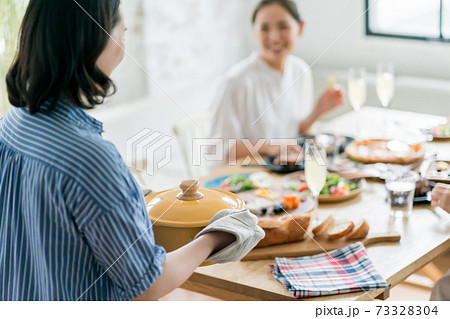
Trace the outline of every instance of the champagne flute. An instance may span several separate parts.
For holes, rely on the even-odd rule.
[[[377,95],[381,103],[384,108],[388,108],[389,104],[392,99],[394,94],[395,86],[394,79],[395,81],[394,72],[394,65],[392,62],[385,64],[379,62],[377,68],[376,89]]]
[[[389,125],[388,120],[388,108],[391,101],[393,97],[395,88],[394,67],[394,63],[391,62],[386,64],[378,63],[377,70],[376,85],[376,89],[377,95],[382,105],[385,110],[384,115],[385,116],[384,120],[386,129],[388,129]]]
[[[359,113],[363,105],[366,101],[367,95],[367,89],[366,72],[365,68],[349,68],[348,91],[348,95],[350,103],[354,109],[357,115],[355,123],[356,127],[356,135],[358,138],[361,134],[360,129],[360,122]]]
[[[326,160],[326,151],[324,147],[319,144],[316,144],[314,140],[308,139],[304,143],[305,151],[305,174],[306,182],[316,203],[316,208],[314,212],[311,217],[311,223],[314,227],[318,222],[318,197],[321,191],[325,184],[326,180],[327,173]]]

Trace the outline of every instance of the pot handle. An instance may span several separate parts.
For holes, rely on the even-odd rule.
[[[185,180],[181,182],[180,186],[179,186],[182,191],[181,193],[177,195],[177,199],[184,201],[193,201],[201,199],[204,195],[198,191],[199,185],[199,184],[198,180]]]

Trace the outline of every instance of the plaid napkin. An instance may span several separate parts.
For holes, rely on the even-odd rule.
[[[283,284],[295,298],[299,298],[319,296],[353,292],[372,289],[384,288],[388,287],[387,283],[375,269],[367,254],[365,248],[361,242],[358,242],[330,252],[317,255],[294,258],[275,258],[276,263],[271,266],[274,277]]]

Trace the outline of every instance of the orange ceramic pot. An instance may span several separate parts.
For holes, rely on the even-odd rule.
[[[223,209],[243,209],[245,205],[244,201],[235,194],[221,190],[199,187],[198,181],[194,180],[188,180],[182,182],[179,189],[172,189],[151,194],[147,196],[147,206],[153,226],[156,244],[163,246],[169,252],[187,244],[207,225],[212,217],[219,211]]]

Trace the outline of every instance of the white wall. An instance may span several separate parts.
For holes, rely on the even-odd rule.
[[[148,94],[148,78],[142,70],[141,66],[145,69],[147,68],[146,63],[147,51],[144,39],[145,31],[143,27],[146,19],[142,3],[142,0],[124,0],[122,6],[126,25],[128,29],[126,36],[126,54],[123,61],[113,73],[112,78],[117,86],[118,91],[109,103],[120,103],[139,98]]]
[[[146,14],[145,27],[146,34],[145,39],[146,49],[148,53],[146,62],[152,75],[158,83],[170,92],[187,89],[219,77],[227,71],[231,65],[247,56],[252,49],[248,40],[251,32],[250,16],[255,0],[164,0],[146,0],[144,5]],[[149,81],[150,93],[154,95],[165,94],[154,81]]]
[[[166,91],[171,95],[218,79],[236,62],[249,55],[253,48],[253,43],[250,18],[253,9],[258,0],[125,0],[123,4],[126,23],[128,28],[127,39],[127,50],[130,56],[126,56],[123,62],[114,73],[112,77],[119,89],[118,94],[112,98],[111,105],[135,99],[147,95],[157,97],[166,95]]]

